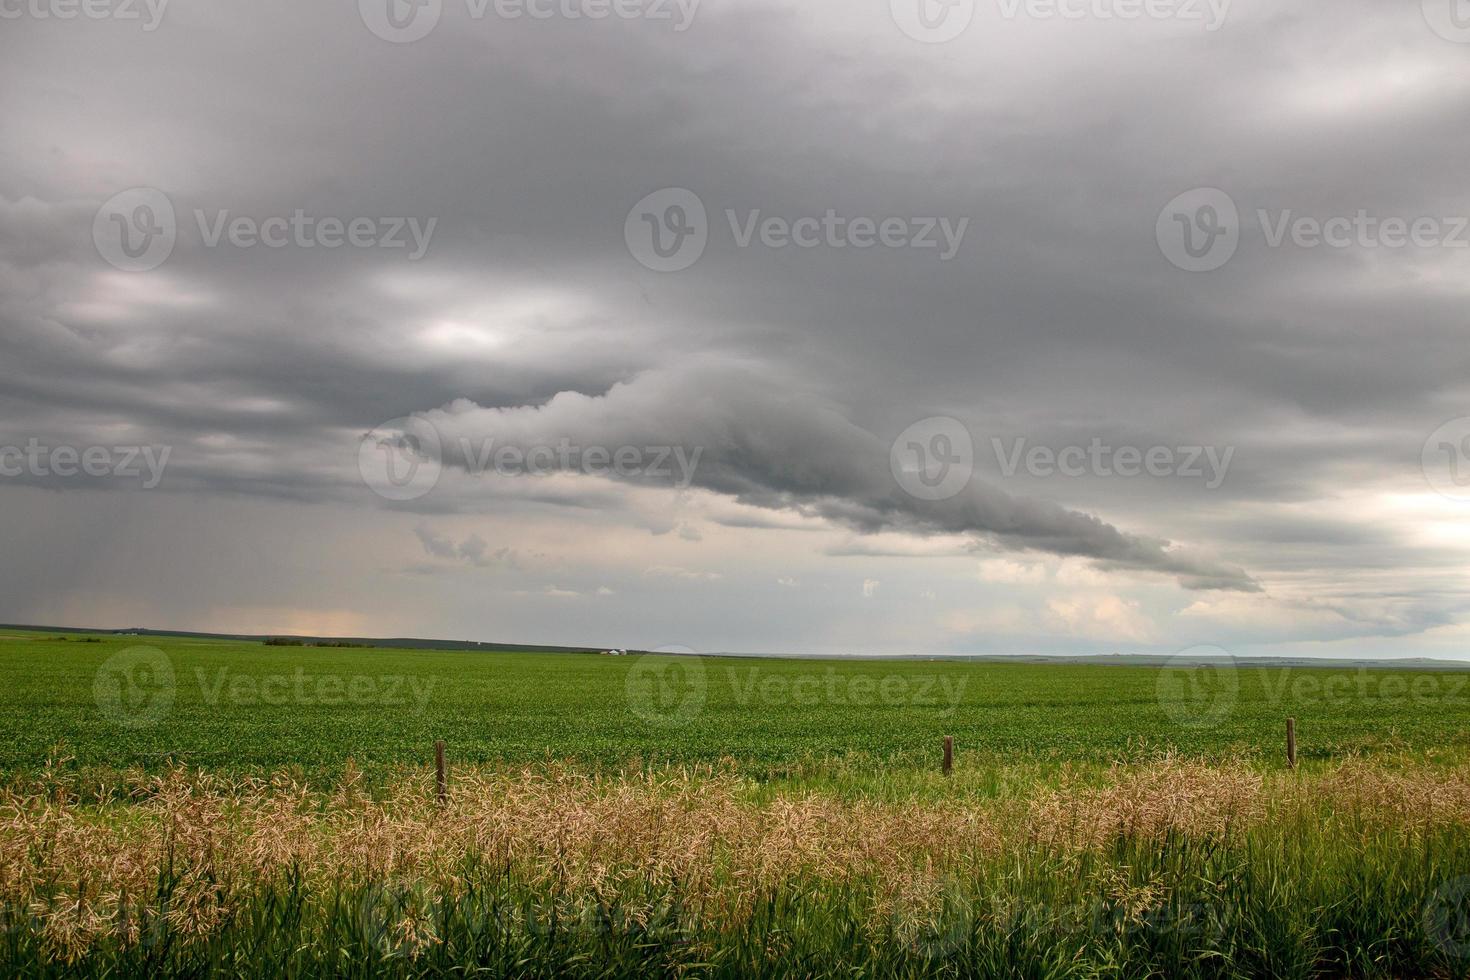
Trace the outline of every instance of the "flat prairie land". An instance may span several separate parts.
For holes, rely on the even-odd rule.
[[[641,761],[678,764],[723,762],[758,777],[845,768],[934,769],[942,736],[953,735],[961,763],[1099,763],[1164,753],[1278,763],[1284,756],[1284,719],[1295,716],[1303,764],[1390,751],[1457,758],[1470,743],[1470,675],[1464,672],[1256,667],[1243,662],[1230,669],[889,660],[880,661],[659,657],[302,647],[156,637],[88,637],[14,633],[0,645],[0,771],[34,770],[55,754],[82,768],[158,768],[180,764],[218,771],[253,772],[286,767],[307,775],[336,775],[348,759],[367,770],[424,765],[437,738],[446,742],[455,763],[521,763],[552,759],[603,767]]]
[[[0,637],[0,971],[9,976],[1000,977],[1466,977],[1470,965],[1470,701],[1464,672],[1178,665],[1154,667],[911,661],[832,661],[308,647],[179,638],[13,633]],[[1299,766],[1285,765],[1285,718],[1297,721]],[[953,774],[939,772],[943,736],[957,744]],[[433,743],[449,746],[445,783],[435,777]]]

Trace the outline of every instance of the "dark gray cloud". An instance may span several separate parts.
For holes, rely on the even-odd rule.
[[[576,472],[592,446],[602,449],[600,468],[617,477],[616,457],[627,449],[630,462],[623,477],[666,486],[687,482],[759,508],[800,511],[865,532],[980,535],[1007,548],[1085,557],[1118,567],[1170,573],[1188,588],[1259,589],[1242,570],[1170,550],[1166,541],[1125,533],[1094,517],[1047,503],[1015,497],[974,480],[948,499],[924,500],[903,491],[890,470],[890,443],[848,421],[837,405],[801,392],[790,380],[755,368],[703,363],[677,371],[649,372],[597,396],[563,393],[536,407],[486,408],[464,401],[422,416],[438,430],[448,463],[475,471],[509,448],[533,467],[535,447],[546,447],[544,466],[566,467],[548,451],[564,441],[577,453],[570,468]]]
[[[1268,645],[1382,635],[1448,644],[1466,608],[1464,504],[1433,492],[1421,468],[1425,438],[1446,420],[1470,414],[1470,345],[1464,344],[1470,248],[1273,247],[1258,215],[1448,217],[1470,213],[1463,180],[1470,46],[1436,35],[1417,4],[1233,2],[1218,32],[1181,22],[1008,18],[984,1],[966,33],[942,45],[917,42],[898,29],[887,6],[703,1],[687,30],[645,20],[477,19],[450,0],[435,31],[410,45],[375,38],[352,5],[189,6],[174,0],[154,30],[112,20],[7,19],[0,47],[0,96],[9,138],[0,149],[0,445],[170,446],[163,483],[137,506],[127,482],[24,472],[0,483],[12,519],[2,542],[63,593],[85,562],[24,534],[27,517],[100,528],[109,487],[166,527],[166,511],[305,515],[339,541],[391,521],[396,549],[373,567],[425,566],[473,584],[392,624],[472,634],[513,604],[617,592],[578,622],[584,642],[819,648],[903,634],[926,650],[1083,643],[1079,621],[1163,646],[1182,638]],[[470,475],[454,464],[431,494],[400,504],[374,497],[356,471],[358,439],[385,420],[418,413],[457,437],[702,448],[692,487],[660,490],[657,480]],[[210,246],[195,214],[263,219],[300,210],[316,217],[434,220],[422,260],[395,249]],[[1057,450],[1087,444],[1233,449],[1223,480],[1000,472],[991,438]],[[830,209],[845,218],[968,220],[952,259],[927,249],[742,245],[730,219],[819,217]],[[901,492],[888,469],[893,436],[930,415],[956,418],[975,436],[976,475],[964,494],[927,502]],[[120,272],[97,254],[91,225],[103,201],[135,185],[165,192],[179,217],[174,252],[153,271]],[[1226,191],[1242,216],[1236,254],[1215,272],[1186,273],[1164,258],[1154,228],[1166,201],[1199,186]],[[668,186],[692,190],[708,212],[708,246],[683,272],[652,272],[630,254],[623,225],[635,201]],[[1035,583],[1024,597],[973,581],[973,561],[990,553],[1041,564],[1080,557],[1100,577]],[[199,609],[286,608],[257,570],[197,601]],[[177,618],[184,607],[97,571],[76,592]],[[310,593],[313,607],[390,607],[391,573]],[[0,615],[24,620],[56,606],[15,581]],[[579,536],[619,557],[592,571],[573,561]],[[722,574],[715,579],[645,576],[651,565]],[[772,602],[774,621],[757,629],[735,611]],[[707,597],[659,603],[651,582]],[[1033,610],[1017,620],[975,612],[999,605]],[[530,618],[515,624],[527,640],[549,639]]]

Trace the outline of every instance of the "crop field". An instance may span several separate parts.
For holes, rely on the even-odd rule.
[[[0,970],[12,976],[527,976],[1464,977],[1470,970],[1470,695],[1462,671],[875,661],[870,662],[307,647],[180,638],[62,635],[0,633]],[[1285,718],[1296,720],[1300,764],[1285,763]],[[435,779],[433,743],[443,739],[450,755],[444,786]],[[939,771],[943,736],[957,745],[953,774]]]
[[[654,657],[298,647],[152,637],[56,638],[51,634],[0,635],[0,769],[19,772],[59,753],[81,768],[155,768],[176,764],[240,773],[290,767],[308,775],[337,774],[349,758],[365,769],[424,765],[436,739],[444,739],[457,763],[561,759],[599,766],[645,762],[729,762],[758,777],[831,764],[934,768],[941,736],[953,735],[961,760],[1096,762],[1168,750],[1207,757],[1281,759],[1284,718],[1295,716],[1305,763],[1385,750],[1455,755],[1470,743],[1470,676],[1462,672],[1238,667],[1233,670],[1043,664]]]

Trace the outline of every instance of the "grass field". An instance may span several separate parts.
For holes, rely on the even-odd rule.
[[[635,757],[657,762],[709,762],[728,759],[752,775],[823,769],[838,759],[857,766],[934,768],[941,735],[954,735],[962,760],[1098,762],[1168,750],[1211,757],[1281,759],[1284,718],[1296,716],[1304,761],[1328,760],[1355,753],[1407,750],[1456,756],[1470,743],[1470,675],[1454,672],[1319,670],[1241,666],[1232,671],[1000,663],[660,658],[285,647],[201,640],[113,637],[94,642],[45,634],[0,634],[0,770],[38,768],[58,745],[81,767],[158,767],[174,762],[216,770],[251,771],[291,767],[310,775],[337,774],[349,757],[366,769],[426,763],[434,739],[444,739],[457,763],[574,759],[589,765],[620,765]]]
[[[173,638],[93,637],[0,633],[0,970],[11,976],[536,976],[1457,977],[1470,975],[1470,698],[1465,673],[1234,668],[1159,668],[943,662],[847,662],[312,648]],[[431,765],[435,738],[450,746],[448,794],[439,800]],[[1284,765],[1285,717],[1299,723],[1301,766]],[[952,777],[938,772],[942,735],[960,747]]]

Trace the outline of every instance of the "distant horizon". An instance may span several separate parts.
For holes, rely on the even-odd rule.
[[[649,655],[816,660],[870,660],[1034,662],[1039,660],[1072,663],[1105,660],[1127,660],[1142,666],[1174,665],[1228,661],[1262,664],[1338,666],[1412,664],[1470,668],[1470,660],[1425,656],[1392,656],[1356,658],[1303,655],[1209,653],[1182,651],[1171,653],[1118,651],[1081,654],[1028,653],[946,654],[920,653],[829,653],[790,651],[695,650],[690,648],[646,649],[609,644],[556,644],[494,640],[480,640],[398,635],[390,636],[315,634],[271,631],[261,632],[212,631],[140,626],[117,627],[0,623],[0,630],[142,636],[152,635],[250,641],[276,638],[312,642],[347,642],[375,646],[381,649],[436,649],[441,650],[493,648],[484,652],[531,652],[599,654],[617,650],[632,655]]]

